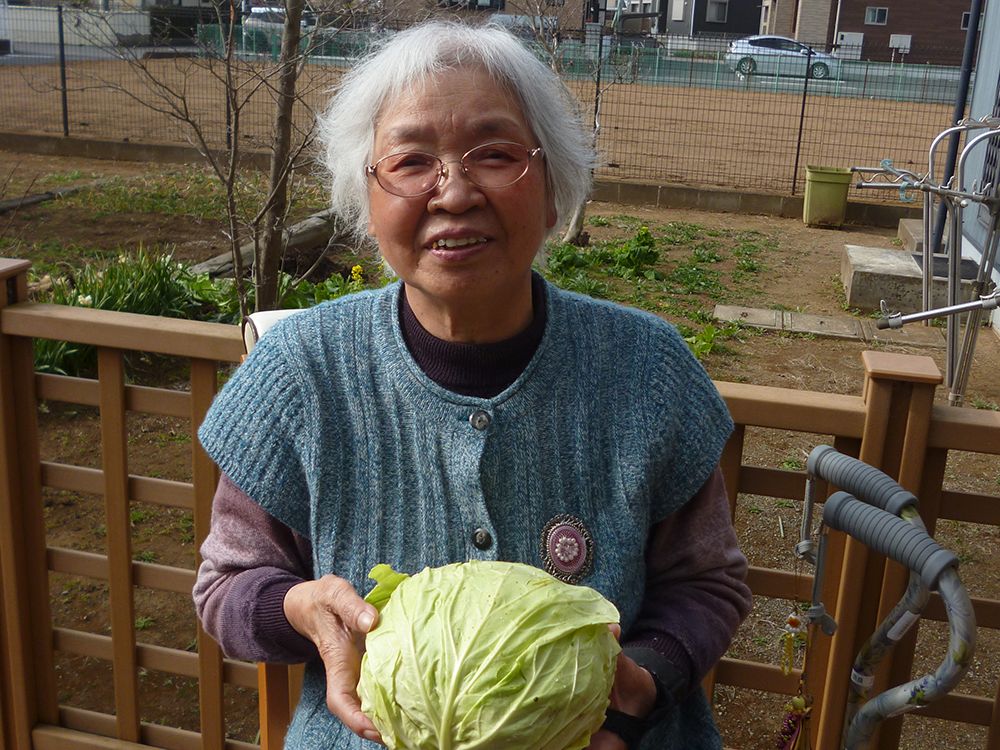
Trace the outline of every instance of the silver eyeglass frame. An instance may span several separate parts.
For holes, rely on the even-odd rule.
[[[365,170],[366,176],[374,177],[380,188],[397,197],[410,198],[420,197],[429,193],[436,189],[447,176],[447,165],[454,163],[460,164],[462,173],[472,184],[484,189],[496,189],[505,188],[517,183],[526,175],[535,157],[539,155],[545,155],[542,146],[531,149],[519,143],[507,141],[498,141],[479,145],[466,152],[461,159],[445,161],[433,154],[419,151],[401,151],[388,154],[372,164],[366,165]],[[515,179],[508,183],[501,185],[483,185],[472,179],[465,165],[465,159],[473,152],[486,147],[496,145],[514,145],[524,148],[528,156],[524,171]],[[414,154],[430,157],[438,162],[437,179],[426,189],[418,193],[407,195],[397,193],[383,185],[378,176],[377,169],[380,163],[388,159],[402,154]]]

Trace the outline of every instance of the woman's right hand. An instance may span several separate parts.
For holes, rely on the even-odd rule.
[[[295,630],[315,643],[326,668],[328,708],[353,732],[369,740],[381,743],[381,737],[371,720],[362,712],[357,692],[365,634],[371,631],[378,619],[378,613],[374,606],[364,601],[347,581],[332,575],[327,575],[317,580],[306,581],[290,588],[284,599],[284,612],[289,622]]]

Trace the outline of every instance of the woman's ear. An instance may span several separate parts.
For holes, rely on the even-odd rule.
[[[551,179],[547,173],[546,178],[546,228],[551,229],[555,227],[558,216],[554,193],[554,189],[551,183]]]

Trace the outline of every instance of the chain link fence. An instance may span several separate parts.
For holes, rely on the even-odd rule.
[[[925,172],[930,141],[951,124],[959,82],[959,67],[898,59],[882,62],[827,56],[819,45],[804,58],[775,53],[748,60],[747,50],[724,38],[666,38],[607,36],[594,30],[561,33],[555,51],[537,53],[560,70],[580,100],[586,119],[596,124],[601,178],[791,194],[804,192],[806,166],[876,166],[885,159],[902,168]],[[0,120],[3,130],[146,143],[191,143],[203,147],[265,149],[269,146],[282,24],[263,18],[216,18],[208,11],[162,7],[133,13],[0,5],[0,52],[0,91]],[[384,32],[342,31],[310,21],[303,25],[303,64],[295,122],[306,134],[342,70]],[[922,50],[923,58],[953,61],[962,56],[955,49]],[[864,200],[895,199],[877,190],[864,194]]]

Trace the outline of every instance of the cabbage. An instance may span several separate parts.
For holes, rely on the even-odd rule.
[[[364,713],[372,719],[390,750],[579,750],[588,746],[591,734],[603,725],[620,647],[607,626],[620,620],[616,608],[593,589],[563,583],[541,570],[523,564],[474,561],[425,570],[408,578],[379,565],[370,574],[380,583],[367,598],[381,608],[380,622],[367,638],[358,691]]]

